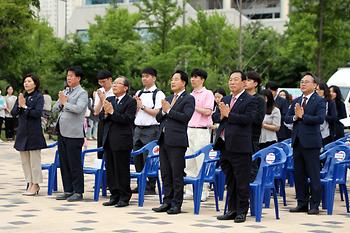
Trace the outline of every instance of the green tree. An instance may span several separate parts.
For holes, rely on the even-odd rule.
[[[140,0],[140,3],[134,5],[138,6],[141,17],[141,19],[149,28],[149,32],[153,34],[153,40],[157,46],[153,47],[156,52],[159,49],[161,53],[167,52],[169,48],[169,41],[168,37],[170,32],[175,25],[180,16],[183,14],[183,10],[181,6],[179,6],[175,0],[159,0],[155,1],[151,0]]]

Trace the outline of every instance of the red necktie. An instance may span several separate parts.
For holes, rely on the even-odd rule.
[[[309,99],[307,97],[303,97],[302,108],[306,109],[305,108],[307,103],[307,99]]]
[[[230,109],[232,109],[237,99],[236,97],[232,97],[231,100],[230,105]]]

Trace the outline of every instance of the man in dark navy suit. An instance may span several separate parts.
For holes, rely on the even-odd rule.
[[[295,174],[295,185],[297,201],[297,207],[290,209],[290,212],[306,212],[309,214],[318,214],[321,197],[320,168],[319,155],[322,144],[322,137],[320,131],[320,125],[324,122],[326,114],[326,107],[325,100],[318,96],[315,91],[317,84],[314,76],[310,73],[306,73],[300,81],[300,88],[303,94],[303,95],[294,100],[285,118],[285,122],[289,124],[293,124],[292,137],[293,154]],[[308,184],[308,178],[310,178],[310,184]],[[308,208],[308,204],[310,204],[310,209]],[[311,200],[310,197],[310,190],[311,192]]]
[[[133,136],[132,131],[137,107],[136,100],[127,94],[129,89],[129,83],[127,79],[121,76],[114,80],[112,88],[114,95],[106,98],[103,103],[103,109],[100,114],[100,119],[104,121],[103,138],[102,143],[105,151],[107,184],[111,193],[110,200],[102,204],[105,206],[125,207],[129,205],[129,201],[131,197],[130,178],[130,155],[133,145]]]
[[[162,107],[156,116],[156,120],[160,123],[161,134],[158,142],[160,146],[160,165],[162,181],[164,186],[164,203],[159,207],[151,209],[156,212],[166,212],[169,214],[176,214],[180,213],[183,200],[183,196],[184,184],[183,180],[185,163],[184,155],[189,144],[188,143],[187,127],[195,109],[195,102],[194,97],[187,93],[186,93],[185,89],[188,82],[188,77],[185,72],[178,70],[172,75],[171,84],[171,89],[174,93],[174,94],[165,98],[162,102]]]
[[[227,220],[234,219],[234,222],[239,223],[246,221],[246,216],[249,206],[249,188],[251,164],[251,155],[253,150],[252,145],[252,123],[255,118],[256,110],[256,99],[245,91],[246,75],[241,71],[233,71],[230,76],[228,84],[231,91],[232,95],[224,97],[221,103],[219,103],[219,110],[214,114],[213,118],[215,122],[219,121],[220,125],[217,132],[217,137],[215,141],[215,145],[216,149],[220,149],[222,154],[220,160],[220,164],[227,178],[227,189],[229,197],[228,202],[228,212],[224,215],[218,216],[217,220]]]

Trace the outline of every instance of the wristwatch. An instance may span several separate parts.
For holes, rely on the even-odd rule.
[[[145,110],[146,107],[144,105],[139,109],[144,110]]]

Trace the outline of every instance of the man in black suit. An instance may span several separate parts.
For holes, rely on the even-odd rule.
[[[115,96],[108,97],[103,103],[103,109],[100,115],[100,120],[104,121],[103,138],[103,146],[105,151],[107,182],[111,195],[108,202],[103,203],[104,206],[124,207],[129,205],[129,201],[131,197],[130,178],[130,155],[133,145],[133,136],[132,131],[137,107],[136,100],[127,94],[129,89],[129,83],[127,79],[121,76],[116,79],[113,83],[113,92]]]
[[[322,137],[320,131],[320,125],[324,122],[326,114],[326,107],[325,100],[319,96],[315,91],[317,84],[314,76],[310,73],[306,73],[300,81],[300,88],[303,94],[303,95],[294,100],[285,118],[285,122],[289,124],[293,124],[292,139],[293,152],[295,175],[295,185],[297,201],[297,207],[290,209],[290,212],[305,212],[314,215],[319,213],[319,206],[321,198],[320,167],[319,157],[320,149],[322,146]],[[310,184],[308,184],[308,178],[310,178]],[[310,204],[310,209],[308,209],[308,204]],[[311,192],[311,200],[310,197],[310,190]]]
[[[151,209],[156,212],[166,212],[169,214],[176,214],[180,213],[183,200],[184,181],[183,181],[185,162],[184,156],[187,148],[189,146],[188,142],[187,127],[195,109],[195,102],[194,97],[187,93],[186,93],[185,89],[188,82],[188,77],[185,72],[178,70],[172,75],[171,84],[171,89],[174,93],[174,94],[165,98],[162,102],[162,107],[156,117],[157,121],[160,122],[161,135],[158,142],[160,146],[160,165],[162,181],[164,186],[164,204],[159,207]]]
[[[217,137],[215,141],[215,147],[220,147],[221,154],[220,164],[226,176],[227,182],[227,192],[229,196],[228,203],[228,213],[217,217],[218,220],[227,220],[234,219],[234,222],[239,223],[246,221],[246,216],[249,206],[249,185],[250,179],[249,172],[251,169],[251,155],[253,150],[252,145],[252,124],[256,111],[256,101],[255,97],[249,95],[245,90],[246,75],[241,71],[233,71],[230,76],[228,84],[232,94],[223,98],[222,102],[219,103],[219,111],[214,114],[213,118],[219,119],[220,123],[217,133]]]
[[[272,81],[269,81],[266,86],[266,88],[270,90],[272,93],[275,100],[275,104],[277,108],[279,108],[281,115],[281,124],[280,129],[277,133],[277,137],[279,142],[280,142],[291,137],[291,130],[288,129],[284,124],[285,115],[287,114],[289,106],[289,101],[283,98],[278,95],[278,90],[279,86],[276,82]]]

